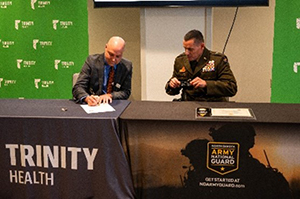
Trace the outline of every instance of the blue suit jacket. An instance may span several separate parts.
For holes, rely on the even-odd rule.
[[[83,66],[79,75],[76,83],[73,87],[72,91],[74,99],[78,102],[81,102],[82,98],[92,94],[97,95],[105,94],[102,91],[104,71],[104,53],[102,54],[96,54],[88,56]],[[131,93],[132,66],[132,62],[123,58],[122,59],[116,69],[114,78],[114,82],[112,96],[113,99],[128,99]]]

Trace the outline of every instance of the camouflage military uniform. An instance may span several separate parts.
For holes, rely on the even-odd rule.
[[[213,52],[205,48],[202,55],[198,61],[198,62],[193,72],[189,61],[184,53],[179,55],[175,60],[174,67],[173,75],[171,79],[175,77],[180,81],[185,81],[192,80],[196,77],[200,77],[201,79],[205,80],[207,84],[207,88],[196,88],[198,89],[191,88],[182,90],[182,100],[193,101],[227,101],[225,97],[230,97],[235,95],[237,91],[237,84],[226,57],[222,54]],[[170,80],[169,80],[166,86],[166,90],[167,94],[172,95],[176,95],[180,93],[181,88],[177,88],[173,89],[168,84]]]

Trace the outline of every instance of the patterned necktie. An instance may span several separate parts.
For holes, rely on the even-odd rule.
[[[107,84],[107,93],[112,93],[112,92],[113,88],[112,90],[113,85],[111,84],[113,84],[114,76],[114,69],[112,66],[110,69],[109,76]]]

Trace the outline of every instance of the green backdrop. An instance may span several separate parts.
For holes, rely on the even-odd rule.
[[[71,1],[69,0],[50,0],[46,1],[34,0],[16,0],[6,1],[0,0],[0,94],[0,98],[26,98],[49,99],[68,99],[72,98],[72,74],[80,70],[88,54],[88,31],[87,0],[82,0]]]
[[[300,0],[276,0],[275,17],[274,45],[273,58],[272,82],[271,97],[271,102],[282,103],[300,103]]]

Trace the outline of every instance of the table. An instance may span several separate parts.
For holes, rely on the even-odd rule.
[[[237,198],[249,199],[256,198],[291,198],[291,194],[296,198],[300,196],[300,144],[300,105],[292,104],[246,103],[238,103],[180,102],[133,101],[120,116],[122,127],[122,143],[131,168],[135,190],[138,198],[157,199],[170,198],[174,199],[191,198]],[[250,118],[241,117],[211,117],[195,118],[195,110],[199,107],[222,108],[249,108],[255,116]]]
[[[119,116],[131,102],[123,100],[115,100],[112,104],[116,111],[107,113],[87,114],[79,105],[70,100],[58,100],[0,99],[0,144],[1,148],[0,153],[0,180],[1,178],[0,198],[41,198],[45,199],[70,198],[74,199],[93,198],[111,198],[130,199],[134,198],[134,194],[133,185],[130,173],[130,169],[120,143]]]

